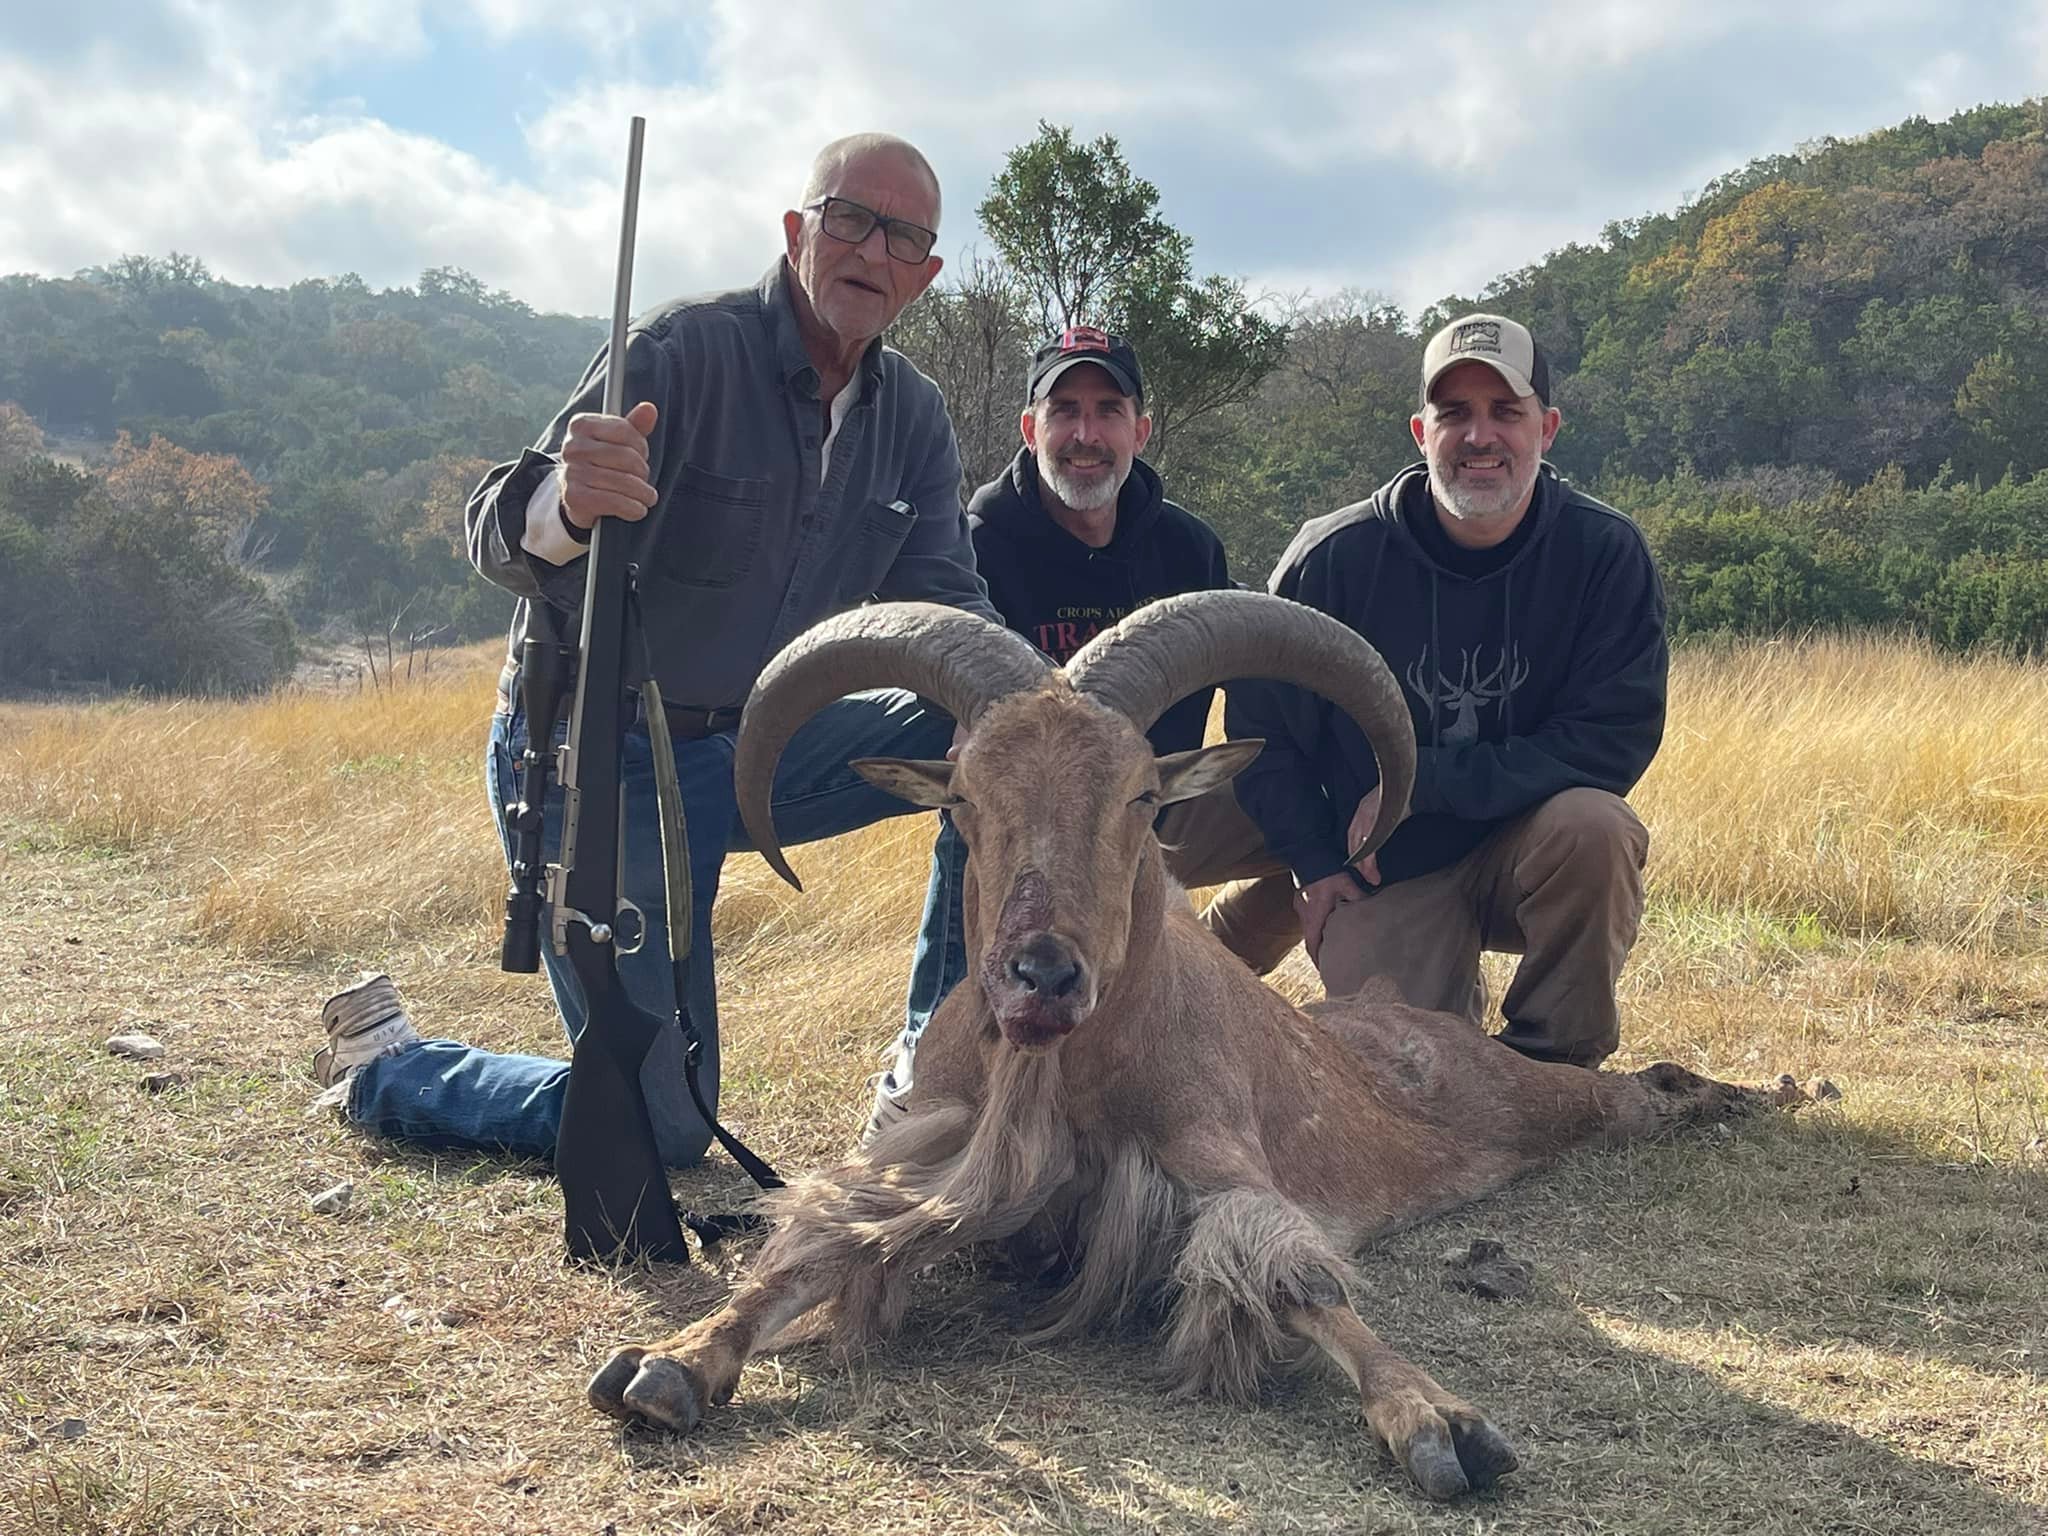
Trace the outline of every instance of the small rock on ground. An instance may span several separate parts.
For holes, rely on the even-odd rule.
[[[145,1033],[135,1032],[114,1035],[106,1041],[106,1049],[113,1055],[135,1059],[156,1059],[166,1055],[166,1048],[159,1040]]]
[[[340,1215],[348,1209],[353,1193],[353,1182],[345,1181],[310,1198],[309,1206],[316,1213],[326,1215]]]
[[[1455,1288],[1469,1291],[1485,1300],[1520,1299],[1529,1295],[1533,1287],[1533,1267],[1527,1262],[1510,1257],[1501,1243],[1489,1239],[1476,1239],[1466,1246],[1445,1251],[1441,1258],[1451,1271],[1446,1282]]]
[[[1811,1078],[1802,1086],[1790,1073],[1780,1075],[1774,1084],[1761,1090],[1765,1103],[1789,1110],[1796,1110],[1814,1103],[1840,1103],[1844,1097],[1840,1088],[1829,1079],[1821,1077]]]

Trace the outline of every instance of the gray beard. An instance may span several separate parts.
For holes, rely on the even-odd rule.
[[[1428,478],[1431,494],[1439,507],[1460,521],[1478,525],[1504,520],[1520,507],[1533,488],[1536,475],[1533,471],[1525,478],[1515,476],[1498,495],[1482,495],[1449,486],[1431,465]]]
[[[1084,513],[1098,511],[1114,503],[1127,476],[1113,476],[1094,484],[1083,483],[1070,477],[1058,461],[1041,460],[1039,464],[1040,476],[1060,502],[1075,512]]]

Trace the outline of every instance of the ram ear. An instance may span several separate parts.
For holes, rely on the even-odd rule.
[[[1264,746],[1264,739],[1241,739],[1159,757],[1156,762],[1161,782],[1160,804],[1165,805],[1196,798],[1228,783],[1255,759]]]
[[[941,810],[959,802],[952,789],[952,780],[956,765],[952,762],[893,758],[863,758],[849,761],[849,766],[878,788],[914,804]]]

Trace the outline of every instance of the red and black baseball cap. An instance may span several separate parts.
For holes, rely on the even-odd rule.
[[[1036,403],[1070,367],[1084,363],[1102,367],[1123,394],[1142,400],[1144,392],[1142,370],[1130,343],[1095,326],[1072,326],[1037,350],[1028,376],[1027,404]]]

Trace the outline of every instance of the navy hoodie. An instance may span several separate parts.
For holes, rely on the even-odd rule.
[[[1500,825],[1566,788],[1588,786],[1623,795],[1640,779],[1662,740],[1668,658],[1663,591],[1645,540],[1633,521],[1570,486],[1544,465],[1525,521],[1493,557],[1459,552],[1437,528],[1424,464],[1405,469],[1370,499],[1304,524],[1273,574],[1272,591],[1334,615],[1372,642],[1402,684],[1418,739],[1418,773],[1410,814],[1377,855],[1383,883],[1413,878],[1455,863]],[[1225,711],[1230,737],[1264,737],[1266,750],[1234,781],[1239,802],[1302,885],[1343,868],[1345,832],[1359,800],[1378,782],[1377,767],[1358,727],[1322,699],[1295,687],[1265,682],[1232,685]]]
[[[1113,538],[1101,549],[1090,547],[1058,525],[1042,506],[1036,461],[1030,450],[1021,448],[1004,475],[977,490],[967,506],[978,571],[988,585],[991,601],[1008,625],[1062,666],[1087,640],[1149,602],[1179,593],[1232,587],[1221,540],[1203,521],[1164,497],[1160,476],[1141,459],[1136,459],[1120,492]],[[1213,689],[1206,689],[1170,707],[1148,734],[1156,754],[1186,750],[1201,746]]]

